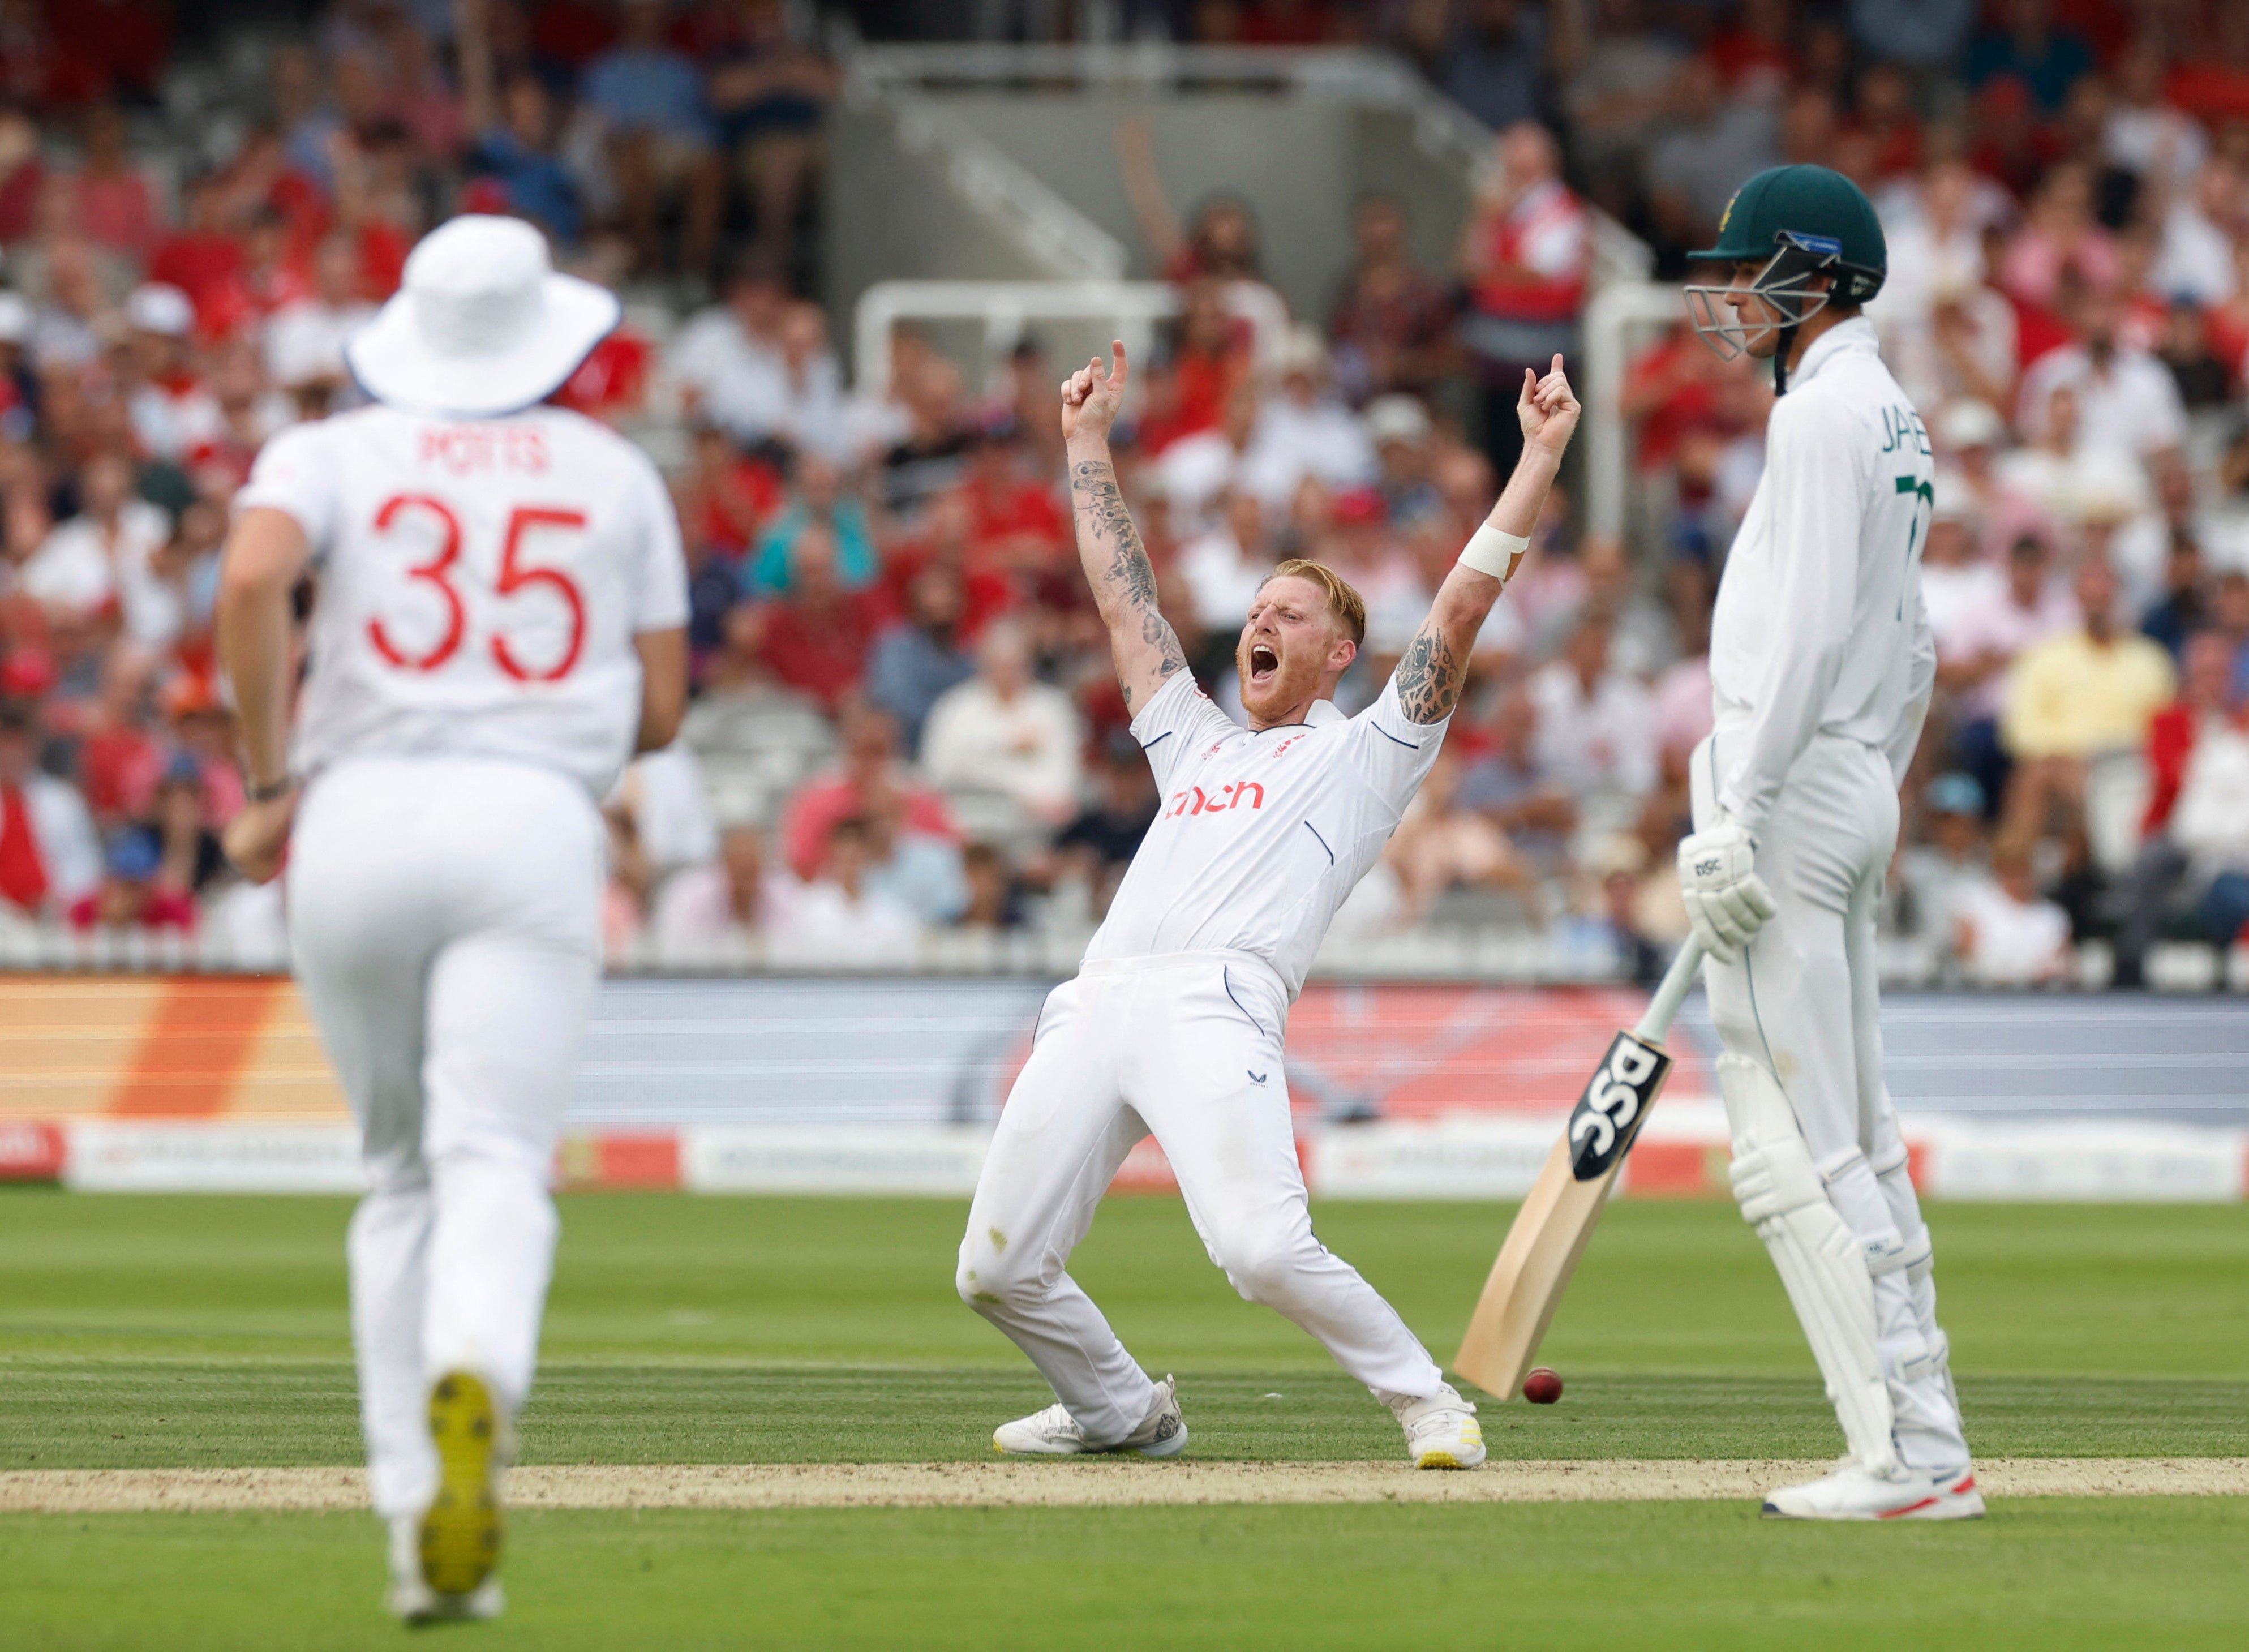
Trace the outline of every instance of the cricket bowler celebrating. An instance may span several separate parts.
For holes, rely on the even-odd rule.
[[[1931,1249],[1881,1070],[1874,915],[1899,827],[1897,789],[1917,742],[1934,679],[1934,651],[1918,565],[1932,499],[1930,451],[1921,420],[1881,359],[1874,329],[1860,313],[1886,277],[1885,240],[1872,205],[1856,185],[1829,169],[1796,164],[1757,175],[1732,199],[1715,247],[1693,256],[1731,266],[1730,284],[1686,289],[1694,325],[1722,355],[1771,358],[1780,396],[1770,416],[1765,472],[1724,566],[1709,647],[1716,730],[1692,755],[1693,831],[1677,851],[1685,904],[1709,958],[1705,979],[1723,1050],[1717,1070],[1732,1138],[1732,1185],[1743,1213],[1771,1253],[1840,1419],[1850,1455],[1826,1478],[1770,1493],[1766,1515],[1815,1519],[1961,1518],[1982,1514],[1936,1311]]]
[[[1544,379],[1526,371],[1517,408],[1526,448],[1505,490],[1446,580],[1394,674],[1366,711],[1346,719],[1331,697],[1362,643],[1366,612],[1360,595],[1326,566],[1299,560],[1279,564],[1256,595],[1238,642],[1236,664],[1249,727],[1237,726],[1195,687],[1176,634],[1159,612],[1152,568],[1120,492],[1107,441],[1127,380],[1121,343],[1111,371],[1097,359],[1063,385],[1062,416],[1078,546],[1141,743],[1165,800],[1075,978],[1050,994],[983,1167],[959,1260],[959,1294],[1025,1350],[1061,1402],[996,1430],[994,1446],[1007,1454],[1179,1453],[1188,1442],[1173,1379],[1151,1380],[1065,1266],[1126,1153],[1151,1132],[1165,1151],[1206,1249],[1241,1295],[1294,1319],[1395,1413],[1417,1467],[1471,1469],[1486,1456],[1477,1418],[1393,1309],[1313,1236],[1293,1134],[1283,1051],[1286,1015],[1335,912],[1375,860],[1437,756],[1476,634],[1528,541],[1580,411],[1557,355]]]
[[[376,405],[280,433],[263,451],[242,493],[222,570],[219,648],[241,712],[251,802],[226,833],[228,852],[252,878],[272,878],[287,853],[288,919],[295,970],[359,1125],[370,1186],[348,1231],[352,1314],[373,1504],[390,1528],[391,1607],[408,1620],[492,1616],[499,1609],[498,1480],[513,1416],[529,1391],[558,1224],[547,1182],[573,1064],[600,971],[599,912],[607,842],[598,805],[630,754],[669,743],[684,708],[687,592],[677,524],[663,480],[638,449],[581,415],[540,405],[617,321],[617,300],[602,287],[553,272],[539,231],[515,219],[465,216],[434,231],[407,259],[402,290],[345,347],[351,368]],[[309,568],[319,582],[293,752],[288,751],[292,592]]]

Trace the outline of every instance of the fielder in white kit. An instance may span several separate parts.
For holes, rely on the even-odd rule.
[[[1365,603],[1343,579],[1317,562],[1283,562],[1258,592],[1236,647],[1247,727],[1239,726],[1198,690],[1158,605],[1154,573],[1119,492],[1107,441],[1128,371],[1121,343],[1111,372],[1095,361],[1063,385],[1063,420],[1078,544],[1133,719],[1165,800],[1075,978],[1049,997],[979,1179],[955,1280],[961,1298],[1021,1346],[1053,1387],[1060,1403],[995,1431],[998,1450],[1042,1456],[1130,1449],[1166,1457],[1188,1442],[1173,1380],[1151,1380],[1065,1267],[1128,1150],[1152,1132],[1165,1151],[1206,1249],[1244,1298],[1276,1308],[1310,1332],[1393,1411],[1418,1467],[1472,1469],[1486,1456],[1475,1415],[1389,1304],[1313,1236],[1295,1146],[1283,1050],[1286,1016],[1335,912],[1375,860],[1436,758],[1475,636],[1527,542],[1580,411],[1557,357],[1544,380],[1527,372],[1518,406],[1526,448],[1507,487],[1441,588],[1429,615],[1373,705],[1347,719],[1331,698],[1364,637]]]
[[[1799,164],[1758,174],[1734,198],[1709,258],[1732,266],[1730,284],[1688,288],[1694,321],[1721,354],[1774,359],[1780,396],[1770,417],[1765,472],[1729,555],[1716,603],[1710,651],[1716,731],[1692,755],[1693,834],[1679,845],[1679,868],[1690,918],[1710,957],[1704,975],[1721,1043],[1718,1074],[1733,1139],[1732,1187],[1776,1263],[1835,1406],[1850,1453],[1833,1474],[1768,1494],[1766,1515],[1819,1519],[1961,1518],[1983,1513],[1936,1311],[1932,1249],[1882,1071],[1874,917],[1899,828],[1898,789],[1916,747],[1934,680],[1935,654],[1918,570],[1932,496],[1930,450],[1919,416],[1881,361],[1874,328],[1859,313],[1886,276],[1886,250],[1875,211],[1855,183],[1825,168]]]
[[[403,288],[346,348],[354,373],[377,404],[279,434],[242,490],[221,575],[219,649],[241,712],[252,802],[226,832],[228,852],[253,878],[272,878],[284,864],[294,967],[361,1132],[370,1187],[349,1228],[352,1311],[373,1504],[389,1526],[393,1610],[412,1620],[498,1612],[499,1486],[512,1420],[530,1388],[557,1227],[547,1180],[573,1064],[600,968],[599,910],[607,843],[597,806],[631,754],[670,742],[684,707],[687,590],[677,525],[664,482],[642,452],[603,426],[542,403],[617,321],[617,300],[602,287],[553,273],[540,234],[515,219],[470,217],[434,231],[407,260]],[[318,586],[292,749],[289,744],[292,592],[308,570]]]

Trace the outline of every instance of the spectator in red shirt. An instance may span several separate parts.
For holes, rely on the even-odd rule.
[[[184,187],[185,224],[158,244],[148,265],[150,281],[182,289],[196,305],[200,328],[208,335],[225,332],[230,323],[226,296],[242,279],[246,263],[244,248],[225,220],[230,205],[229,189],[219,174],[205,173],[190,179]]]
[[[741,453],[721,427],[703,423],[693,429],[691,465],[682,481],[681,516],[690,538],[700,540],[727,557],[739,559],[753,545],[787,502],[781,476],[765,460]]]
[[[1153,385],[1138,428],[1138,444],[1145,454],[1159,454],[1181,437],[1217,428],[1231,399],[1253,371],[1253,335],[1248,325],[1227,312],[1222,285],[1213,279],[1191,282],[1181,294],[1181,310],[1175,325],[1174,345],[1164,371],[1166,392],[1159,399]]]
[[[843,821],[872,815],[903,803],[903,828],[912,832],[957,843],[959,834],[942,795],[916,781],[899,759],[896,723],[888,712],[863,706],[846,712],[842,723],[842,754],[837,764],[809,781],[788,803],[781,826],[788,864],[800,878],[809,880],[817,874],[830,832]]]
[[[1922,164],[1922,126],[1912,100],[1912,87],[1903,70],[1895,63],[1876,63],[1867,69],[1860,79],[1850,126],[1871,144],[1869,168],[1877,181],[1917,171]]]
[[[1069,551],[1072,530],[1052,484],[1029,475],[1022,443],[1012,435],[989,434],[980,437],[972,449],[968,468],[959,490],[968,508],[971,549],[977,565],[988,568],[1048,571]]]
[[[795,534],[791,553],[791,579],[785,595],[758,607],[738,609],[728,623],[737,646],[755,654],[781,683],[816,699],[831,712],[858,684],[886,609],[877,589],[847,590],[837,574],[836,535],[824,523],[808,522]]]
[[[133,165],[127,147],[128,127],[124,114],[113,104],[102,103],[87,109],[81,124],[82,162],[71,187],[78,226],[90,239],[139,265],[150,255],[162,227],[149,181]]]
[[[1514,410],[1526,366],[1544,373],[1556,353],[1573,357],[1591,270],[1592,223],[1583,203],[1560,178],[1561,151],[1551,134],[1537,122],[1524,120],[1508,127],[1497,139],[1495,181],[1477,196],[1458,250],[1462,273],[1469,286],[1473,313],[1463,323],[1462,336],[1485,389],[1484,445],[1500,475],[1510,474],[1523,442]]]

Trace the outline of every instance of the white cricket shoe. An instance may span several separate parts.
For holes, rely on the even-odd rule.
[[[1178,1401],[1175,1378],[1169,1375],[1155,1387],[1155,1396],[1147,1417],[1133,1433],[1122,1441],[1106,1446],[1090,1443],[1080,1426],[1065,1407],[1058,1403],[1033,1415],[1000,1426],[993,1436],[994,1450],[1006,1455],[1065,1456],[1133,1451],[1148,1457],[1169,1457],[1184,1450],[1189,1441]]]
[[[438,1621],[495,1619],[506,1604],[499,1580],[492,1577],[467,1593],[441,1593],[430,1587],[423,1575],[421,1555],[421,1516],[402,1515],[389,1521],[391,1584],[388,1597],[389,1610],[409,1624]]]
[[[1451,1386],[1441,1384],[1434,1394],[1419,1399],[1395,1395],[1383,1396],[1405,1431],[1409,1459],[1418,1470],[1468,1470],[1482,1463],[1487,1455],[1475,1405],[1464,1400]]]
[[[1766,1518],[1822,1520],[1949,1520],[1982,1518],[1986,1509],[1970,1467],[1938,1471],[1900,1466],[1881,1475],[1847,1459],[1837,1470],[1819,1480],[1774,1490],[1764,1501],[1762,1513]]]

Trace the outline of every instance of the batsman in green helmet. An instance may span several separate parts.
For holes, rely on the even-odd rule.
[[[1777,389],[1785,392],[1787,376],[1812,338],[1805,329],[1819,318],[1854,314],[1880,291],[1887,277],[1887,248],[1879,218],[1864,192],[1848,178],[1823,166],[1800,164],[1771,169],[1754,176],[1737,192],[1722,219],[1716,246],[1689,254],[1689,258],[1731,266],[1731,279],[1723,286],[1692,283],[1685,289],[1690,319],[1698,334],[1726,361],[1746,355],[1774,361]]]
[[[1740,189],[1707,252],[1731,279],[1686,289],[1695,327],[1723,356],[1772,359],[1781,396],[1767,421],[1765,468],[1726,561],[1711,623],[1712,733],[1690,760],[1694,831],[1679,845],[1679,876],[1723,1051],[1716,1064],[1732,1141],[1731,1186],[1772,1257],[1833,1401],[1849,1455],[1833,1474],[1767,1493],[1766,1515],[1812,1520],[1957,1519],[1983,1512],[1936,1312],[1932,1250],[1881,1066],[1875,915],[1899,824],[1898,788],[1917,743],[1934,680],[1935,647],[1921,591],[1920,554],[1933,502],[1932,456],[1921,418],[1883,362],[1874,327],[1859,312],[1885,278],[1884,238],[1870,203],[1848,178],[1814,165],[1764,171]]]

